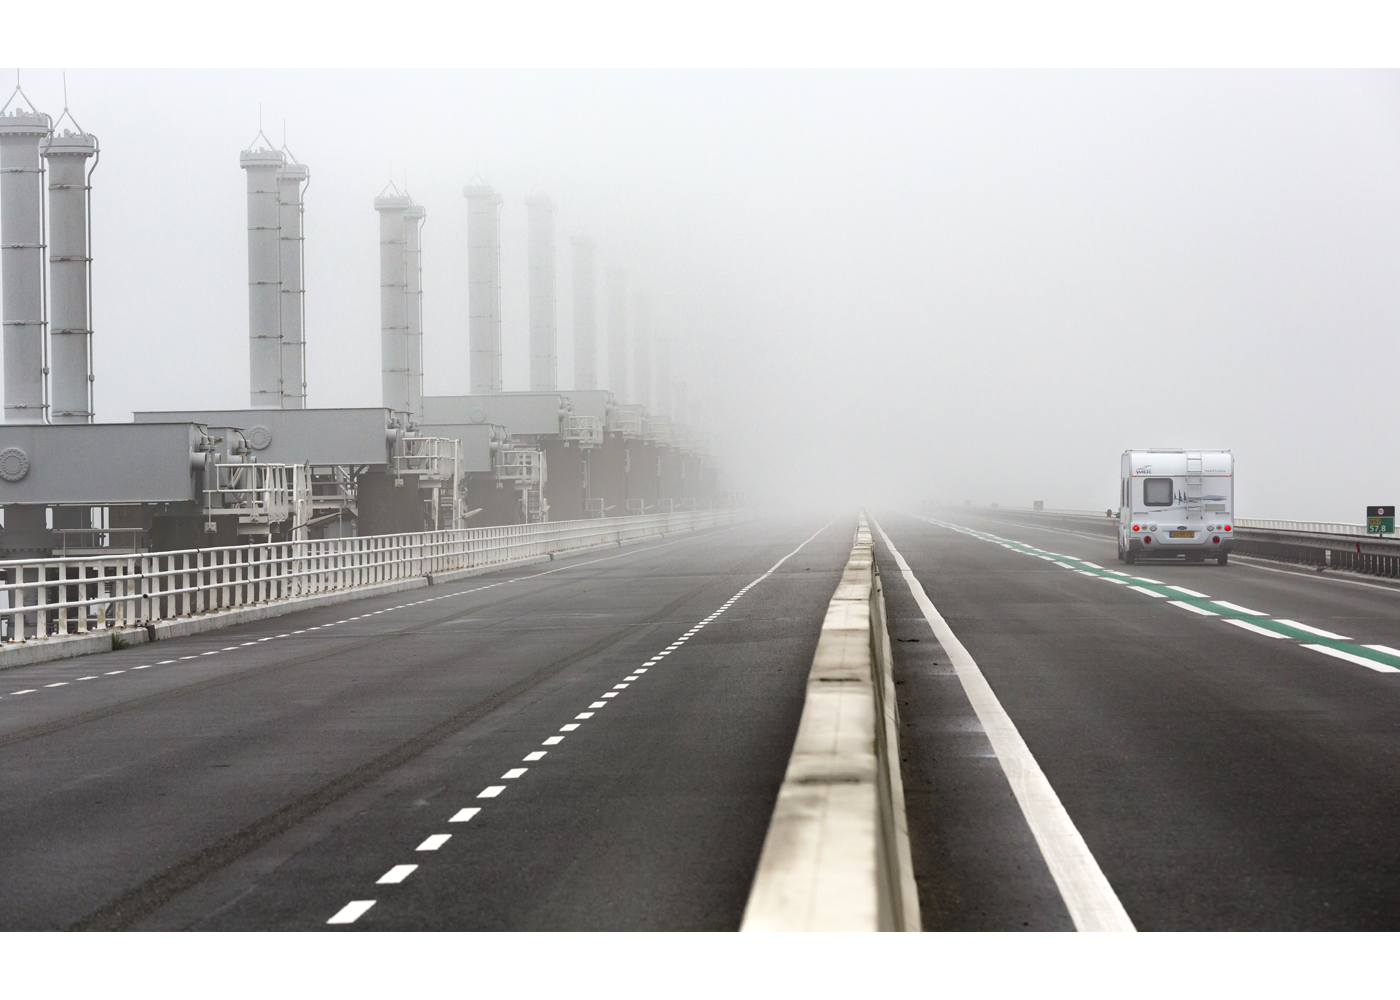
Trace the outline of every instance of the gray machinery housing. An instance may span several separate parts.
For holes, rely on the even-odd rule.
[[[383,407],[285,410],[275,409],[152,411],[134,413],[134,421],[139,424],[179,421],[188,421],[212,426],[235,427],[243,431],[254,456],[259,462],[322,466],[387,466],[392,464],[396,443],[405,433],[403,416]]]

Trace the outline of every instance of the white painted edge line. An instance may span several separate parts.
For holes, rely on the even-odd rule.
[[[1310,643],[1303,643],[1300,647],[1320,652],[1333,657],[1366,667],[1378,672],[1389,673],[1395,673],[1400,672],[1400,668],[1381,663],[1364,657],[1331,647]]]
[[[1279,618],[1274,620],[1281,624],[1287,625],[1319,636],[1336,640],[1345,641],[1353,641],[1350,637],[1341,635],[1288,619]]]
[[[1385,645],[1375,644],[1364,644],[1364,648],[1372,649],[1372,650],[1388,654],[1394,656],[1400,657],[1400,650]]]
[[[1170,600],[1168,604],[1205,616],[1218,616],[1218,613],[1182,601],[1174,600]]]
[[[1132,921],[1031,752],[975,662],[928,597],[921,584],[878,522],[871,520],[894,559],[915,600],[952,663],[968,697],[981,722],[1076,927],[1079,931],[1135,931]]]
[[[1222,607],[1241,613],[1261,617],[1269,617],[1266,613],[1253,610],[1227,601],[1219,600],[1213,600],[1213,603]]]
[[[375,904],[376,900],[357,900],[347,904],[326,922],[329,924],[350,924],[356,921]]]
[[[1235,626],[1248,630],[1257,634],[1275,638],[1288,638],[1288,636],[1241,619],[1227,618],[1226,621]]]

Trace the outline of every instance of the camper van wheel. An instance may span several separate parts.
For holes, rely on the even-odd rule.
[[[1228,553],[1222,552],[1218,558],[1218,565],[1223,567],[1223,566],[1227,565],[1228,559]]]
[[[1124,554],[1124,561],[1128,564],[1135,564],[1137,560],[1137,553],[1131,550],[1127,550]]]
[[[1118,546],[1117,553],[1117,557],[1120,562],[1124,561],[1125,555],[1121,540],[1120,539]]]

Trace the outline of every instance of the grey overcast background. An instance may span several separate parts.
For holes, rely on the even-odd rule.
[[[560,385],[572,385],[569,235],[582,229],[653,298],[654,330],[674,338],[675,377],[687,381],[732,484],[778,504],[945,501],[1105,509],[1116,501],[1118,456],[1128,446],[1226,447],[1236,452],[1239,515],[1363,521],[1365,504],[1400,502],[1392,353],[1400,312],[1400,76],[1394,72],[1248,71],[613,72],[491,71],[68,71],[70,110],[103,144],[93,186],[97,417],[124,422],[134,409],[248,404],[245,191],[237,154],[262,126],[312,169],[306,200],[309,400],[314,407],[379,404],[377,221],[371,200],[392,177],[425,206],[425,354],[429,393],[467,391],[466,182],[477,172],[503,192],[505,388],[528,388],[524,197],[543,191],[558,201]],[[63,102],[59,70],[25,70],[21,80],[33,103],[57,117]]]

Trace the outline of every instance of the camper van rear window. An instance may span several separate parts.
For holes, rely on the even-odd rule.
[[[1165,477],[1149,478],[1143,480],[1144,496],[1144,503],[1148,506],[1171,506],[1173,502],[1173,479]]]

